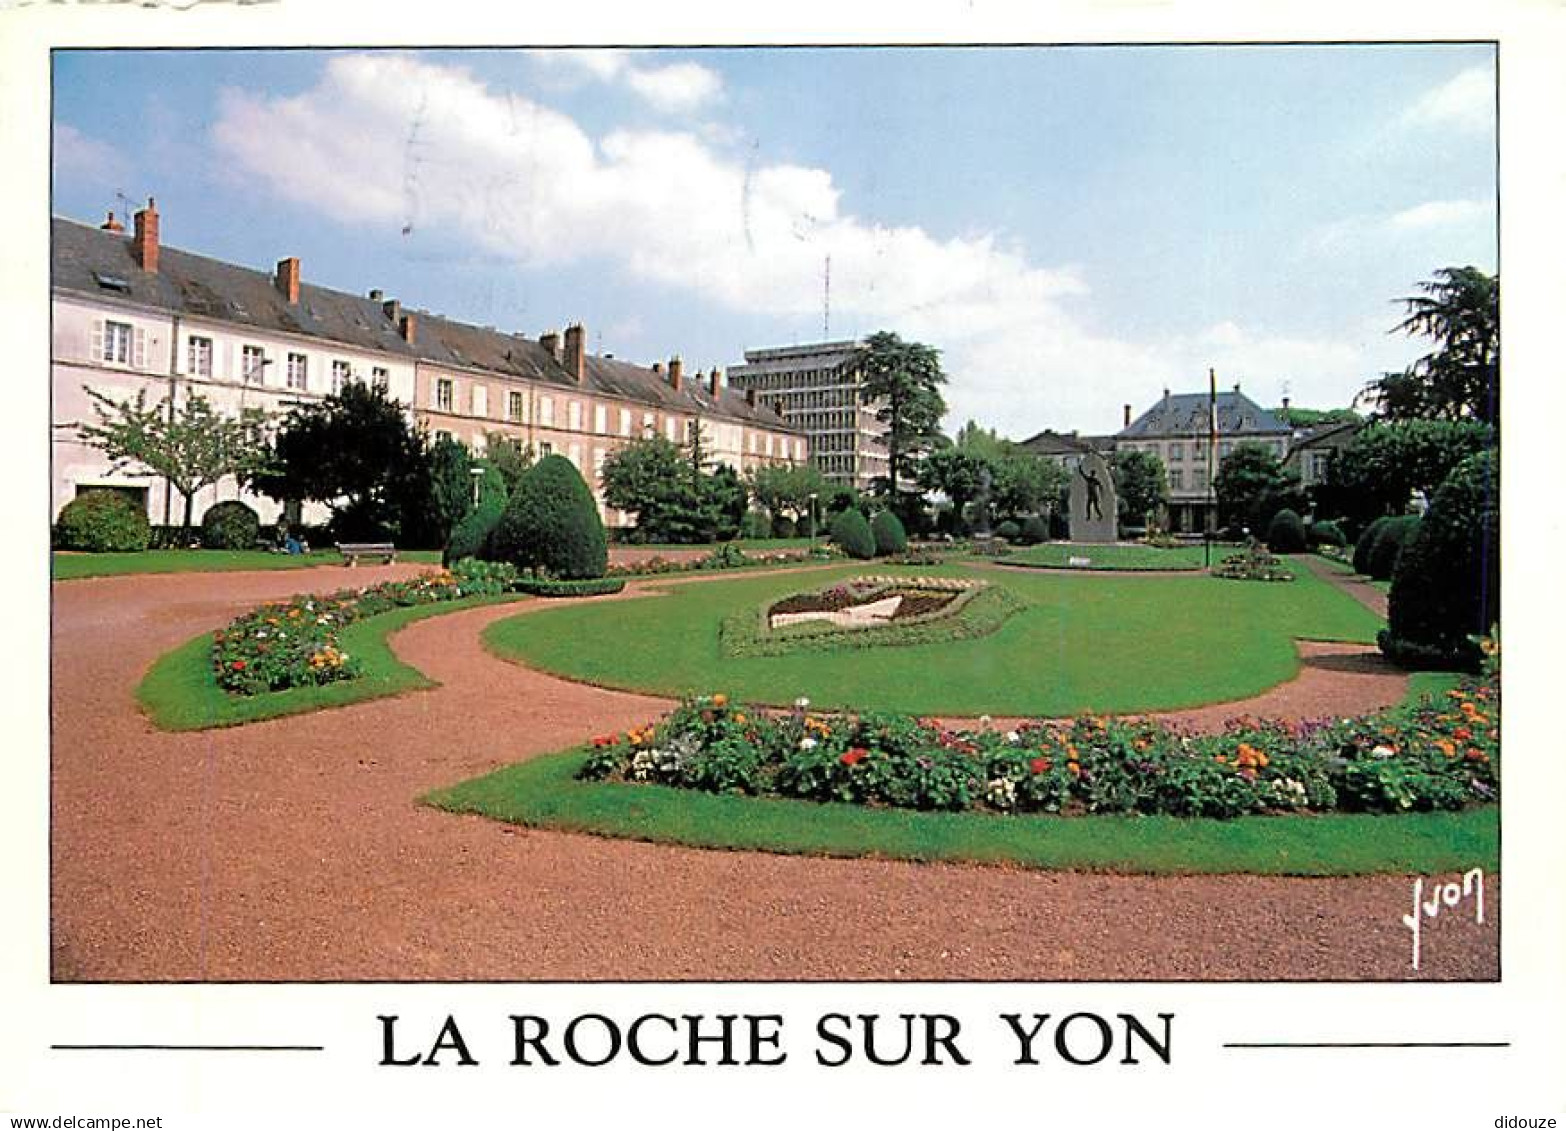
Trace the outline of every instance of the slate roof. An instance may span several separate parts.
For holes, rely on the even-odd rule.
[[[1113,448],[1113,437],[1095,436],[1081,436],[1074,433],[1062,434],[1047,429],[1029,438],[1019,442],[1019,446],[1034,454],[1045,456],[1085,455],[1093,451],[1105,451]]]
[[[289,304],[269,274],[161,245],[157,273],[142,272],[134,259],[129,236],[55,216],[53,223],[52,268],[55,289],[82,294],[96,301],[123,302],[182,315],[251,326],[264,331],[298,334],[409,359],[508,376],[676,411],[729,418],[778,431],[801,432],[766,405],[751,405],[742,392],[723,386],[713,398],[704,373],[687,373],[678,392],[664,374],[617,359],[587,355],[582,385],[537,340],[455,321],[405,305],[401,312],[416,316],[414,343],[405,341],[380,301],[301,282],[298,304]]]
[[[1121,439],[1151,438],[1165,436],[1206,435],[1209,428],[1209,392],[1168,394],[1116,435]],[[1235,433],[1292,435],[1292,430],[1269,411],[1262,408],[1238,390],[1218,392],[1216,399],[1219,435]]]

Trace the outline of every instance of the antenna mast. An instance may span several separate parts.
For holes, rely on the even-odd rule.
[[[823,321],[823,341],[830,340],[830,274],[831,258],[829,254],[825,257],[824,272],[824,298]]]

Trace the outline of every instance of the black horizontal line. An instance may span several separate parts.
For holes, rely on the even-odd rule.
[[[324,1052],[324,1046],[314,1045],[215,1045],[193,1044],[51,1044],[50,1049],[58,1051],[191,1051],[234,1052]]]
[[[1245,1049],[1339,1049],[1390,1048],[1507,1048],[1512,1044],[1508,1041],[1455,1041],[1451,1042],[1379,1041],[1346,1042],[1225,1042],[1222,1047]]]

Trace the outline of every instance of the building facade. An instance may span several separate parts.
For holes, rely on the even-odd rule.
[[[1364,426],[1363,421],[1328,422],[1312,428],[1296,430],[1284,462],[1286,469],[1298,475],[1302,488],[1311,489],[1327,479],[1332,461],[1338,452],[1349,446]]]
[[[1199,533],[1216,522],[1216,504],[1212,499],[1211,482],[1219,464],[1241,443],[1254,443],[1270,451],[1282,462],[1288,451],[1293,431],[1269,411],[1258,406],[1236,387],[1217,393],[1215,401],[1208,392],[1172,394],[1166,389],[1161,399],[1117,433],[1114,439],[1116,452],[1140,450],[1156,455],[1163,462],[1168,478],[1168,529],[1176,533]],[[1216,464],[1209,459],[1213,416],[1216,420]]]
[[[755,396],[725,387],[719,370],[687,377],[679,358],[645,367],[587,353],[581,324],[532,339],[407,308],[376,290],[361,296],[303,284],[299,258],[283,258],[271,275],[161,245],[159,215],[150,200],[128,237],[112,217],[101,229],[56,217],[53,228],[52,337],[53,435],[52,514],[83,489],[110,486],[141,498],[153,523],[178,523],[184,500],[156,477],[112,468],[102,453],[79,440],[74,425],[95,420],[88,388],[119,402],[145,393],[148,404],[199,394],[224,414],[252,407],[282,413],[292,404],[326,396],[353,380],[378,385],[433,435],[444,433],[481,452],[492,439],[567,456],[592,487],[606,522],[623,525],[628,517],[604,506],[598,472],[609,453],[633,438],[656,434],[687,444],[698,429],[711,458],[742,470],[767,462],[804,463],[809,457],[808,438]],[[196,520],[217,500],[241,498],[272,522],[281,508],[269,499],[244,494],[229,480],[199,493],[193,509]],[[306,520],[325,518],[319,507]]]
[[[861,402],[863,345],[855,341],[834,341],[794,346],[745,350],[745,364],[729,367],[729,380],[734,387],[755,395],[760,404],[775,409],[791,425],[806,433],[812,462],[829,482],[866,491],[888,474],[888,456],[885,438],[886,426],[876,420],[874,408]]]

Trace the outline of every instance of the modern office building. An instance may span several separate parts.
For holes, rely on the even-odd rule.
[[[749,350],[745,350],[745,364],[728,367],[728,379],[733,388],[755,395],[761,405],[776,410],[788,424],[808,436],[810,460],[830,482],[866,491],[887,474],[888,462],[884,425],[876,420],[874,408],[861,402],[863,344],[851,340]]]

